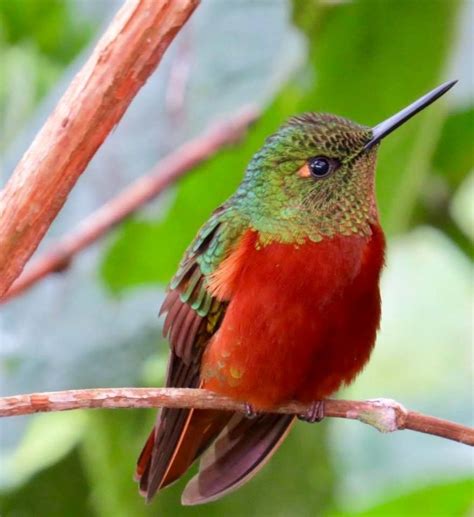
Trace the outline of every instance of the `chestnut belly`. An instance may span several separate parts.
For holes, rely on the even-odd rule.
[[[285,245],[270,245],[262,250],[252,250],[252,256],[247,258],[249,266],[241,273],[237,288],[231,298],[221,326],[208,344],[202,363],[202,377],[206,388],[250,403],[257,409],[268,409],[289,400],[309,401],[327,397],[344,383],[349,383],[365,365],[373,347],[380,318],[379,276],[383,261],[383,245],[375,247],[373,238],[339,238],[297,247]]]

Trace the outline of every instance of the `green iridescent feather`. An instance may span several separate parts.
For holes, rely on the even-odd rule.
[[[179,289],[182,302],[189,304],[202,318],[207,315],[213,302],[207,291],[207,279],[229,254],[245,231],[250,229],[259,233],[258,246],[265,246],[274,241],[299,245],[308,239],[314,242],[337,235],[370,235],[370,225],[377,218],[373,195],[374,183],[372,171],[375,163],[375,150],[368,153],[360,153],[371,136],[370,129],[336,116],[323,114],[306,114],[292,119],[267,140],[261,150],[255,154],[246,171],[244,179],[234,195],[215,212],[201,229],[186,252],[177,272],[170,285],[171,289]],[[339,164],[338,170],[330,176],[321,180],[299,177],[297,172],[310,158],[319,155],[334,158]]]

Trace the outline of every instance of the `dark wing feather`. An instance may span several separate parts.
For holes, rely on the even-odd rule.
[[[208,341],[218,328],[224,315],[227,304],[212,297],[207,290],[205,274],[213,264],[226,254],[226,246],[223,246],[221,210],[214,214],[210,221],[205,225],[188,251],[170,285],[169,290],[160,312],[166,314],[163,332],[170,342],[171,354],[168,366],[166,386],[196,388],[200,386],[200,367],[203,352]],[[141,492],[149,499],[162,487],[168,483],[167,476],[172,466],[178,444],[190,420],[192,409],[170,409],[164,408],[159,414],[155,428],[139,459],[137,471]]]
[[[182,503],[186,505],[200,504],[216,500],[240,487],[256,474],[268,461],[287,435],[295,419],[293,415],[266,414],[250,419],[236,412],[214,443],[204,454],[200,462],[199,473],[187,485],[182,497]]]

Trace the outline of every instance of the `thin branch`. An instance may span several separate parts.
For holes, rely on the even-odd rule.
[[[190,407],[201,409],[214,409],[246,412],[246,404],[200,389],[156,388],[103,388],[39,393],[6,397],[0,398],[0,417],[22,415],[35,413],[90,408],[157,408],[161,407],[176,408]],[[377,399],[366,401],[328,400],[324,401],[324,416],[357,420],[370,425],[384,433],[407,429],[444,438],[473,446],[474,444],[474,429],[463,425],[407,410],[398,402],[388,399]],[[305,414],[311,407],[307,405],[294,402],[273,409],[272,412],[286,414]]]
[[[187,20],[198,4],[200,0],[126,0],[95,48],[91,56],[72,82],[47,121],[16,168],[0,196],[0,297],[4,294],[20,273],[64,203],[70,191],[103,141],[120,120],[133,98],[159,63],[163,54],[176,34]]]
[[[3,297],[0,296],[1,304],[21,294],[50,273],[61,271],[70,264],[75,255],[102,237],[116,225],[135,211],[160,194],[167,187],[200,163],[211,157],[220,149],[239,140],[244,134],[249,125],[258,117],[257,108],[247,107],[227,121],[216,124],[203,134],[185,144],[159,162],[151,171],[128,186],[119,194],[87,217],[75,228],[29,265]]]

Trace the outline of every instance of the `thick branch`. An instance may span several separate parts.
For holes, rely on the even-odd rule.
[[[90,408],[156,408],[161,407],[178,408],[189,407],[201,409],[216,409],[246,412],[246,405],[206,390],[194,389],[160,388],[103,388],[105,389],[72,390],[13,396],[0,398],[0,417],[31,414],[31,413]],[[390,399],[377,399],[368,401],[327,400],[324,403],[324,416],[358,420],[374,427],[382,432],[391,432],[399,430],[408,429],[427,434],[434,435],[473,446],[474,442],[474,429],[455,423],[407,410],[400,404]],[[277,407],[271,412],[287,414],[303,414],[309,410],[309,406],[294,402]]]
[[[76,254],[103,236],[122,220],[160,194],[163,190],[197,165],[212,156],[224,146],[235,142],[243,136],[247,128],[258,116],[257,108],[247,107],[227,121],[215,125],[202,135],[188,142],[159,162],[148,174],[141,177],[126,188],[114,198],[86,218],[74,229],[28,266],[3,297],[0,296],[0,304],[22,293],[48,274],[62,270],[67,266]]]
[[[158,64],[165,50],[198,4],[200,0],[126,0],[82,69],[74,79],[13,173],[9,181],[0,195],[0,297],[4,294],[21,271],[66,200],[68,194],[102,142],[119,121],[134,97]]]

